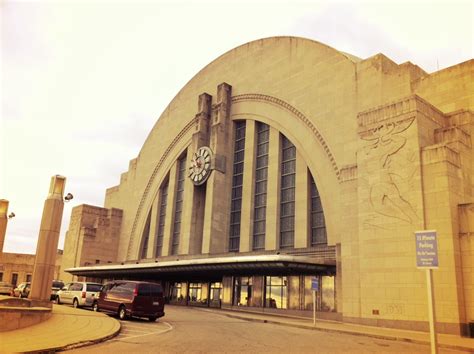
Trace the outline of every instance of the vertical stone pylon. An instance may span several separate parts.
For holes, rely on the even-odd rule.
[[[62,176],[57,175],[52,177],[48,196],[45,201],[41,223],[36,253],[30,296],[32,300],[49,303],[54,272],[61,223],[64,204],[63,198],[66,178]]]
[[[211,121],[210,132],[209,146],[215,155],[214,170],[207,181],[203,231],[202,254],[209,254],[226,252],[228,248],[228,232],[229,228],[228,219],[228,213],[230,202],[230,193],[222,193],[231,189],[232,178],[231,165],[232,142],[232,124],[230,116],[232,87],[228,83],[223,83],[218,86],[217,101],[213,109]]]
[[[9,201],[4,199],[0,199],[0,258],[1,258],[3,251],[4,242],[5,238],[8,219],[7,215],[8,213],[8,209]]]

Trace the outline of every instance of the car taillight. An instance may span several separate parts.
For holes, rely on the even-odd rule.
[[[133,296],[135,297],[138,296],[138,292],[137,288],[134,288]]]
[[[82,294],[82,298],[86,298],[86,292],[83,291]]]

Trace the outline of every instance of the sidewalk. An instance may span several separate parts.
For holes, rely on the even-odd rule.
[[[0,353],[25,352],[48,351],[52,351],[87,343],[99,342],[115,336],[120,330],[120,322],[115,319],[104,314],[91,311],[53,304],[53,313],[50,319],[38,324],[18,330],[4,332],[0,332]]]
[[[316,320],[316,325],[313,325],[313,318],[283,316],[275,314],[260,313],[241,310],[237,311],[214,309],[213,310],[205,309],[205,311],[210,311],[223,314],[229,317],[242,319],[250,321],[255,321],[307,329],[345,333],[347,334],[367,336],[382,339],[398,340],[403,341],[430,345],[430,338],[429,333],[424,332],[369,326],[322,320]],[[461,337],[456,335],[437,334],[438,343],[438,347],[462,350],[474,353],[474,338]]]

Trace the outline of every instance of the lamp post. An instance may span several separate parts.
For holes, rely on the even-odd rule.
[[[50,305],[51,288],[54,275],[54,271],[57,252],[60,229],[64,204],[63,198],[66,178],[57,174],[51,178],[50,188],[49,193],[45,201],[41,223],[37,247],[31,287],[30,297],[32,300],[40,302],[45,305]]]
[[[3,251],[4,242],[5,238],[8,219],[7,215],[8,211],[8,209],[9,201],[4,199],[0,199],[0,256],[2,255]]]

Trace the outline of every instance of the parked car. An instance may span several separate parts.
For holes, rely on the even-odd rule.
[[[163,294],[163,287],[159,284],[150,282],[118,280],[113,282],[107,283],[103,286],[98,299],[93,304],[94,311],[102,311],[118,315],[121,320],[130,317],[145,317],[152,321],[156,321],[156,319],[165,315],[164,308],[165,301]]]
[[[6,282],[0,282],[0,295],[6,295],[11,296],[13,293],[13,285],[10,284]]]
[[[87,306],[92,307],[94,300],[96,300],[102,287],[102,284],[89,282],[73,282],[65,285],[62,289],[58,291],[56,295],[58,304],[63,303],[71,304],[75,307],[82,307]]]
[[[58,280],[53,280],[52,283],[52,287],[50,300],[56,300],[57,298],[57,292],[63,288],[64,287],[64,283],[62,281]]]
[[[23,298],[27,298],[29,295],[31,287],[31,283],[29,282],[21,282],[13,291],[13,296]]]

